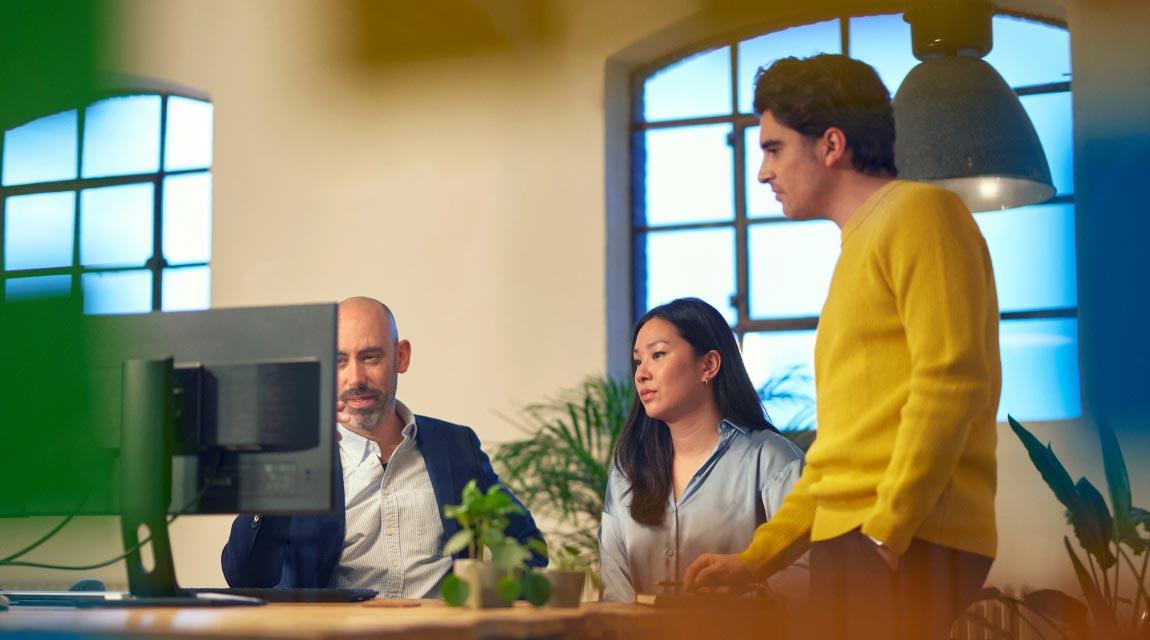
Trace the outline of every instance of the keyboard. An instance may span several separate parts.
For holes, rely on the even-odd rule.
[[[377,590],[366,588],[252,588],[238,587],[234,588],[186,588],[181,590],[191,594],[217,594],[255,598],[271,602],[358,602],[373,599],[378,595]]]
[[[259,606],[267,604],[266,600],[229,594],[210,593],[200,594],[186,594],[171,596],[133,596],[124,592],[66,591],[14,591],[0,590],[8,599],[12,606],[94,608],[165,607],[209,607],[232,606]]]

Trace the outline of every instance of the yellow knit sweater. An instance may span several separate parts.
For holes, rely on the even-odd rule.
[[[988,248],[971,214],[954,193],[928,185],[896,180],[882,187],[863,204],[842,230],[842,249],[819,324],[815,353],[818,431],[801,478],[778,512],[757,529],[751,544],[739,557],[755,575],[766,576],[787,564],[813,541],[835,538],[857,527],[901,554],[914,538],[990,557],[995,554],[996,414],[1001,384],[997,299]]]

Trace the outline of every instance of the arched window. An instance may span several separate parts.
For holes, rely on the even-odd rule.
[[[751,379],[766,390],[768,412],[779,426],[814,426],[812,407],[788,400],[788,395],[815,395],[811,379],[815,330],[839,249],[839,232],[830,221],[789,221],[767,187],[755,181],[760,161],[757,120],[751,111],[755,70],[781,57],[841,52],[873,65],[893,95],[916,61],[911,52],[910,30],[900,14],[844,17],[780,30],[691,52],[670,64],[644,70],[637,76],[633,129],[633,311],[637,316],[656,305],[684,294],[702,297],[722,311],[739,337]],[[1069,43],[1067,31],[1059,26],[1002,14],[994,16],[994,48],[986,58],[1015,90],[1036,127],[1050,163],[1057,197],[1038,206],[975,214],[992,254],[999,294],[1004,385],[1000,411],[1027,420],[1054,420],[1080,415],[1077,345]]]
[[[48,115],[3,132],[0,142],[0,255],[3,299],[83,293],[85,313],[127,313],[208,308],[210,299],[212,104],[203,96],[167,91],[131,92],[112,95],[81,108]]]

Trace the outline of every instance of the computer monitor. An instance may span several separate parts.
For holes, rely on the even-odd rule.
[[[67,315],[44,315],[47,332],[26,316],[30,309],[6,304],[2,355],[24,358],[31,379],[19,375],[20,362],[8,360],[4,391],[5,418],[32,416],[3,425],[9,446],[3,458],[12,464],[0,494],[0,516],[120,514],[126,551],[151,534],[155,571],[143,572],[138,552],[128,558],[129,587],[136,595],[166,595],[176,589],[164,513],[246,513],[280,514],[325,512],[336,508],[334,467],[335,443],[334,420],[337,305],[325,304],[71,318]],[[36,343],[57,363],[38,361]],[[10,410],[28,404],[23,413]]]

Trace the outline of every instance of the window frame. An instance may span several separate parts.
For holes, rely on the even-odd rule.
[[[816,330],[820,316],[793,316],[781,318],[755,318],[751,316],[750,229],[760,225],[802,223],[781,216],[748,218],[748,189],[761,186],[747,184],[745,130],[759,126],[754,114],[739,112],[739,44],[750,39],[791,28],[837,19],[843,54],[850,55],[850,19],[875,15],[899,15],[899,10],[871,11],[799,16],[787,22],[775,22],[755,30],[743,30],[696,44],[633,70],[630,77],[631,95],[629,126],[631,174],[630,218],[630,318],[632,324],[647,311],[647,262],[645,238],[649,232],[725,229],[734,229],[734,292],[730,301],[737,321],[731,326],[741,346],[747,334],[756,333]],[[734,217],[726,221],[651,225],[646,223],[646,153],[644,135],[647,131],[723,123],[731,127],[726,140],[734,159],[732,166]],[[687,58],[723,47],[728,47],[731,88],[729,111],[722,115],[647,122],[644,118],[644,83],[655,74]],[[1076,297],[1074,306],[1039,308],[1000,312],[1000,322],[1041,319],[1074,319],[1077,325],[1078,301]],[[1012,87],[1018,97],[1064,93],[1072,94],[1071,80]],[[1022,19],[1068,30],[1064,22],[1019,12],[997,10],[994,15]],[[1075,203],[1077,184],[1075,189],[1035,205],[1039,207]]]
[[[4,133],[42,118],[75,110],[77,119],[76,138],[76,178],[11,186],[0,184],[0,305],[8,300],[7,286],[8,280],[31,277],[69,275],[70,279],[69,295],[77,299],[82,292],[83,275],[91,273],[114,273],[146,270],[152,275],[150,312],[161,311],[163,307],[163,281],[165,269],[172,267],[181,268],[210,267],[210,261],[169,265],[163,254],[164,181],[169,177],[199,174],[212,175],[212,163],[200,168],[169,170],[165,167],[169,98],[184,98],[213,104],[208,93],[166,82],[124,76],[117,81],[114,89],[103,90],[93,101],[70,108],[44,114],[0,132],[0,168],[5,154]],[[160,98],[158,171],[89,178],[82,177],[86,109],[103,100],[131,96],[156,96]],[[152,255],[141,265],[119,266],[84,266],[80,261],[81,237],[82,192],[89,189],[150,183],[153,187],[152,220]],[[69,192],[74,194],[73,230],[71,264],[67,266],[10,270],[4,267],[6,258],[7,202],[10,197]]]

